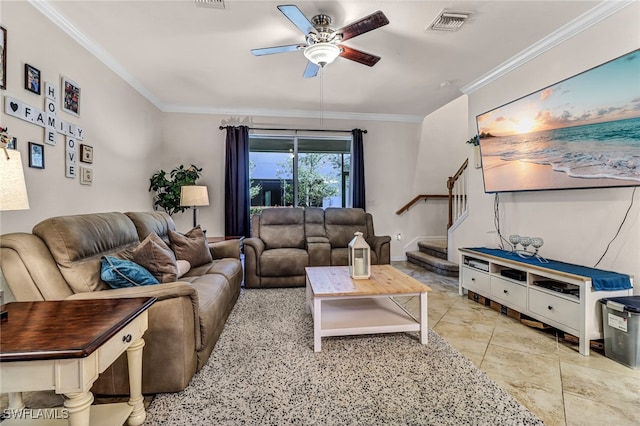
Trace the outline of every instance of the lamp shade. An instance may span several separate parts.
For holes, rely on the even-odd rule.
[[[337,45],[329,43],[319,43],[308,46],[304,50],[304,55],[307,59],[313,63],[318,65],[323,66],[332,62],[340,55],[341,49]]]
[[[189,185],[187,186],[181,186],[180,206],[209,206],[209,201],[208,194],[206,186]]]
[[[0,149],[0,211],[21,210],[29,209],[29,204],[20,152],[16,150],[12,150]]]

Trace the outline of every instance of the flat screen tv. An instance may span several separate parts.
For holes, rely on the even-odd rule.
[[[476,116],[480,147],[485,193],[503,192],[634,186],[640,186],[640,53],[639,49],[480,115]]]

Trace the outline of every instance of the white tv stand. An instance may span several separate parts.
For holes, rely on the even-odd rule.
[[[459,287],[459,294],[463,295],[465,289],[469,290],[535,319],[578,337],[580,354],[589,356],[590,340],[603,339],[602,326],[602,315],[598,300],[602,298],[632,295],[632,289],[608,291],[597,291],[593,289],[591,278],[546,268],[544,263],[533,265],[519,261],[517,255],[507,259],[467,248],[461,248]],[[543,287],[539,282],[551,280],[576,291],[579,289],[579,295],[566,294]],[[503,269],[510,269],[521,273],[521,280],[500,275]]]

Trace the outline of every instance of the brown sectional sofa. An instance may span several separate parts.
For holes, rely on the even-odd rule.
[[[101,258],[106,255],[126,258],[132,250],[152,231],[169,244],[168,232],[176,230],[170,215],[161,212],[121,213],[116,212],[57,217],[45,220],[34,227],[31,233],[13,233],[0,236],[0,266],[10,289],[17,301],[137,297],[156,297],[158,301],[149,308],[149,327],[144,335],[145,345],[143,355],[143,394],[179,391],[186,387],[194,374],[206,363],[223,329],[225,322],[239,295],[243,275],[238,241],[227,241],[209,245],[213,261],[193,268],[177,281],[146,286],[113,289],[100,279]],[[129,393],[128,374],[125,354],[101,375],[92,388],[93,393],[107,395],[123,395]]]
[[[390,264],[390,236],[375,236],[372,215],[359,208],[269,208],[252,217],[251,238],[244,239],[245,267],[245,288],[305,286],[305,266],[316,266],[348,265],[348,244],[353,238],[356,231],[362,232],[364,237],[371,248],[371,264]]]

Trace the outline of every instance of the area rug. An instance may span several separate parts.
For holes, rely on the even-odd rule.
[[[313,329],[311,316],[304,313],[305,293],[303,288],[289,289],[252,289],[243,291],[207,364],[197,373],[183,392],[156,395],[149,407],[146,425],[542,425],[542,421],[520,404],[431,329],[427,346],[419,344],[417,333],[401,333],[380,335],[323,338],[321,352],[313,353]]]

